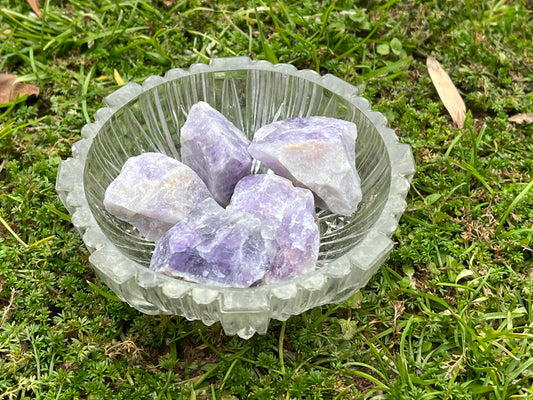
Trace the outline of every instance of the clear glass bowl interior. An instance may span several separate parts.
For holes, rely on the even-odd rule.
[[[149,264],[154,244],[142,238],[135,228],[109,214],[103,206],[104,193],[111,181],[116,178],[127,159],[144,152],[160,152],[180,160],[180,128],[184,124],[189,109],[199,101],[206,101],[230,120],[251,139],[258,128],[274,121],[286,118],[319,115],[343,119],[356,123],[358,130],[356,146],[356,165],[362,181],[363,198],[356,212],[348,217],[338,216],[326,210],[317,209],[318,220],[321,234],[319,260],[319,267],[345,254],[360,243],[379,217],[389,196],[391,181],[391,164],[385,144],[375,125],[362,111],[346,98],[334,93],[320,83],[280,71],[253,69],[227,71],[210,71],[178,77],[161,83],[137,96],[113,113],[103,125],[94,139],[86,157],[83,182],[86,198],[95,220],[110,241],[131,260],[145,266]],[[264,173],[264,168],[257,162],[253,168],[253,173]]]

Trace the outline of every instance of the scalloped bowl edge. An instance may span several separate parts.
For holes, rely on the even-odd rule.
[[[219,320],[226,334],[249,338],[256,333],[265,334],[271,318],[283,320],[316,306],[343,301],[364,286],[389,255],[393,247],[391,237],[406,206],[405,200],[416,168],[410,145],[399,143],[396,133],[387,126],[387,120],[383,114],[371,110],[370,103],[359,95],[356,87],[332,75],[322,75],[310,70],[298,70],[290,64],[272,64],[266,61],[251,59],[247,57],[231,57],[210,60],[210,64],[192,64],[187,71],[180,69],[171,69],[163,76],[151,76],[141,84],[129,83],[104,98],[104,106],[93,115],[95,122],[87,124],[81,130],[82,139],[72,146],[72,157],[60,162],[57,175],[56,190],[62,202],[71,215],[72,224],[77,229],[90,253],[89,261],[98,275],[119,298],[145,314],[178,314],[189,320],[200,320],[208,326]],[[83,178],[84,164],[93,139],[110,116],[132,99],[158,85],[183,76],[205,72],[227,71],[237,69],[257,69],[282,72],[335,88],[332,92],[349,99],[375,124],[382,137],[390,159],[391,169],[391,191],[381,214],[367,236],[349,252],[314,272],[287,282],[245,289],[208,287],[177,280],[154,272],[124,256],[106,237],[92,215],[84,193]],[[254,297],[254,306],[250,307],[250,296]]]

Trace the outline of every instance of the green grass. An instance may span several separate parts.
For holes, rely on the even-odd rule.
[[[5,0],[0,9],[0,73],[12,73],[41,88],[41,95],[0,110],[0,399],[497,399],[533,399],[533,126],[508,122],[512,114],[533,112],[533,22],[531,1],[353,1],[319,2],[259,1],[215,1],[82,0],[74,2],[41,1],[43,21],[30,14],[30,7],[23,1]],[[418,167],[408,199],[408,207],[394,236],[396,246],[390,258],[364,289],[343,304],[314,308],[283,323],[273,320],[266,335],[247,340],[224,336],[219,323],[209,327],[177,317],[143,315],[121,302],[100,282],[87,262],[88,254],[54,190],[58,162],[70,155],[71,144],[80,139],[80,129],[101,105],[101,99],[117,88],[115,69],[125,82],[138,82],[172,68],[234,54],[282,62],[335,75],[361,88],[361,93],[389,118],[401,141],[412,145]],[[457,85],[469,111],[464,129],[455,128],[428,77],[424,61],[429,54],[438,59]]]

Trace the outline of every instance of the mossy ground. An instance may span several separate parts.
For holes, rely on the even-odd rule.
[[[16,75],[41,88],[41,95],[0,110],[0,368],[0,399],[146,399],[364,399],[533,399],[533,285],[532,262],[533,232],[533,125],[509,121],[517,113],[533,113],[533,25],[531,1],[333,1],[271,2],[219,1],[82,0],[74,2],[41,1],[42,19],[30,14],[30,7],[23,1],[5,0],[0,9],[0,72]],[[80,138],[80,128],[91,119],[104,96],[117,89],[121,80],[138,82],[171,68],[231,55],[243,55],[333,74],[359,87],[363,96],[388,117],[402,142],[412,145],[418,167],[408,199],[408,207],[394,236],[395,251],[366,288],[344,303],[312,309],[283,323],[272,320],[268,333],[248,340],[225,336],[219,324],[209,327],[177,317],[143,315],[118,300],[97,278],[87,262],[88,254],[54,190],[58,162],[70,156],[71,145]],[[469,112],[464,129],[455,128],[431,83],[424,61],[429,54],[441,62],[462,94]]]

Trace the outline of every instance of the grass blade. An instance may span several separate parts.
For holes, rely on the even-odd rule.
[[[91,121],[88,111],[87,103],[87,99],[88,89],[92,75],[96,67],[96,65],[94,65],[89,71],[84,80],[82,87],[82,110],[86,123],[90,123]]]
[[[409,56],[394,62],[393,62],[383,67],[369,72],[360,76],[361,80],[368,80],[380,76],[385,76],[400,71],[404,66],[409,64],[413,59]]]
[[[278,345],[278,349],[280,365],[281,373],[285,374],[284,352],[284,345],[283,347],[285,333],[286,325],[286,321],[283,321],[280,332],[279,337]]]
[[[107,299],[114,302],[122,302],[122,300],[117,296],[103,289],[97,285],[89,281],[86,281],[88,285],[94,292]]]
[[[354,46],[334,59],[336,61],[340,60],[346,57],[354,52],[360,47],[366,43],[374,34],[381,25],[381,21],[379,21],[369,34],[362,40]]]
[[[24,247],[27,248],[28,246],[18,235],[16,232],[14,232],[7,222],[0,216],[0,222],[5,228],[15,239],[18,242]]]
[[[452,164],[457,166],[464,170],[465,170],[469,172],[488,190],[492,197],[493,195],[494,197],[494,189],[489,185],[485,179],[475,167],[470,164],[466,162],[461,162],[451,161]]]
[[[514,199],[506,210],[504,214],[500,220],[498,225],[496,229],[496,234],[500,233],[501,230],[507,219],[511,213],[512,211],[516,206],[522,199],[533,187],[533,180],[529,182],[529,183]]]
[[[50,240],[54,238],[55,236],[56,235],[53,235],[46,237],[35,242],[34,242],[27,246],[29,248],[31,248],[37,246]]]
[[[268,43],[264,36],[262,25],[261,20],[260,22],[258,11],[256,5],[254,1],[254,8],[258,27],[260,43],[264,54],[268,62],[275,64],[279,63],[279,61],[275,54],[273,50]]]

